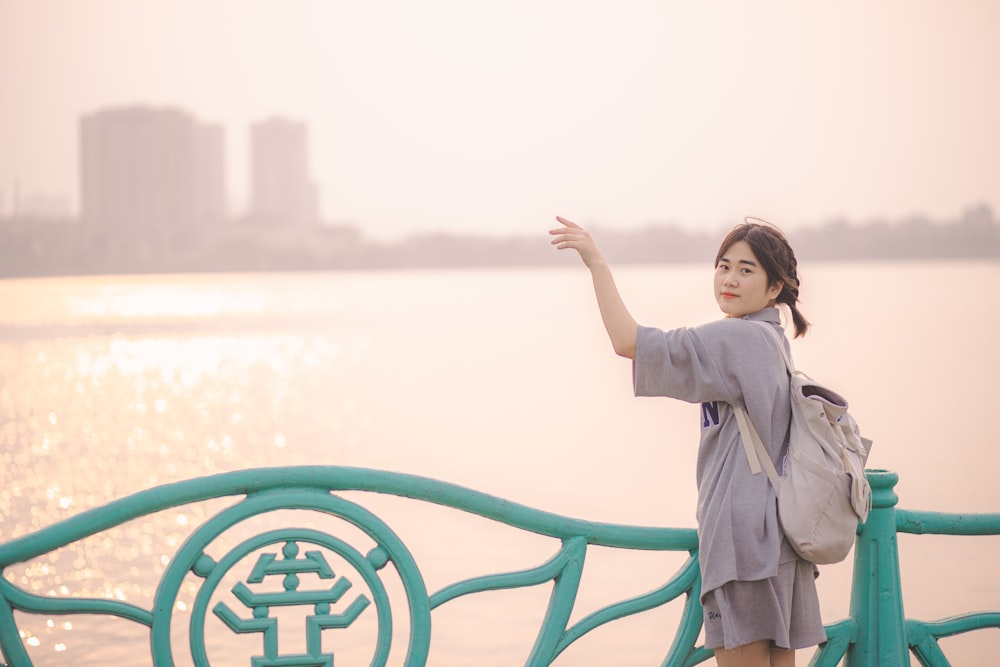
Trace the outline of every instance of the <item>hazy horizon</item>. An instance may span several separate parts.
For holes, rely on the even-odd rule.
[[[309,3],[98,0],[88,3],[0,0],[0,39],[5,44],[0,80],[8,102],[0,110],[0,216],[10,211],[13,200],[63,202],[73,215],[78,211],[77,124],[81,115],[112,106],[177,107],[224,129],[229,210],[236,216],[247,207],[249,127],[253,122],[276,115],[307,122],[322,217],[330,223],[356,225],[368,238],[389,239],[425,232],[525,234],[544,230],[556,213],[587,224],[624,229],[659,222],[704,229],[755,214],[792,229],[838,219],[955,218],[977,202],[1000,210],[1000,93],[996,75],[1000,5],[983,0],[947,4],[890,2],[873,6],[856,0],[818,9],[789,2],[747,5],[732,0],[703,4],[542,1],[486,4],[439,0],[414,4],[391,0],[353,5]]]

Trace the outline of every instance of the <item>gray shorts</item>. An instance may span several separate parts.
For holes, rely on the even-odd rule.
[[[796,559],[780,564],[776,577],[757,581],[731,581],[705,594],[703,601],[704,611],[705,647],[711,650],[719,648],[731,649],[761,640],[770,640],[773,646],[785,649],[805,648],[826,641],[815,583],[815,570],[813,564],[801,559]]]

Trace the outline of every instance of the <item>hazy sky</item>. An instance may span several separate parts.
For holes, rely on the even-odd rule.
[[[791,228],[843,216],[856,221],[921,213],[938,218],[956,217],[968,205],[984,202],[1000,210],[1000,3],[993,0],[850,0],[826,3],[725,1],[446,0],[85,0],[0,0],[0,213],[11,210],[15,182],[22,198],[61,194],[77,207],[76,118],[101,107],[139,103],[180,107],[226,128],[229,194],[235,214],[247,205],[249,123],[274,114],[308,121],[312,140],[311,162],[327,220],[357,224],[368,236],[386,238],[436,229],[504,234],[546,229],[556,213],[588,223],[632,227],[658,221],[717,227],[752,213]]]

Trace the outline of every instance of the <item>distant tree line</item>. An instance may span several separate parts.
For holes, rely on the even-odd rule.
[[[497,236],[446,233],[422,234],[392,242],[369,241],[353,226],[326,226],[273,228],[237,223],[211,225],[200,231],[186,230],[182,233],[127,231],[111,236],[94,234],[75,220],[7,220],[0,220],[0,277],[130,273],[209,272],[541,265],[566,264],[568,256],[553,251],[543,230],[539,235]],[[973,259],[1000,258],[1000,224],[989,206],[981,205],[967,209],[957,220],[935,221],[919,216],[891,222],[876,220],[858,224],[838,219],[819,226],[788,230],[789,239],[801,259],[831,260]],[[608,259],[617,263],[711,262],[726,228],[697,232],[674,224],[655,224],[627,231],[593,228]]]
[[[832,221],[818,228],[797,230],[788,234],[797,252],[804,257],[820,259],[913,259],[936,258],[1000,258],[1000,225],[989,206],[981,205],[966,210],[957,220],[939,223],[922,216],[916,216],[892,223],[878,220],[859,225],[853,225],[844,220]]]

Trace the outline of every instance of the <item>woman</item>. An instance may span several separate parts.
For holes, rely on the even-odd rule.
[[[826,641],[815,584],[815,566],[799,557],[784,538],[778,523],[776,498],[766,474],[751,474],[731,405],[745,406],[778,470],[787,446],[791,410],[787,369],[773,336],[757,322],[767,322],[783,335],[777,303],[790,309],[796,336],[804,335],[810,325],[797,308],[799,282],[795,255],[779,229],[747,220],[725,236],[715,260],[714,296],[726,318],[696,327],[666,331],[637,325],[622,301],[608,264],[590,235],[578,225],[558,216],[561,227],[549,231],[558,250],[575,249],[591,272],[601,316],[616,353],[633,360],[634,391],[637,396],[665,396],[701,404],[701,442],[697,459],[699,553],[706,648],[713,649],[719,666],[794,666],[796,650]]]

